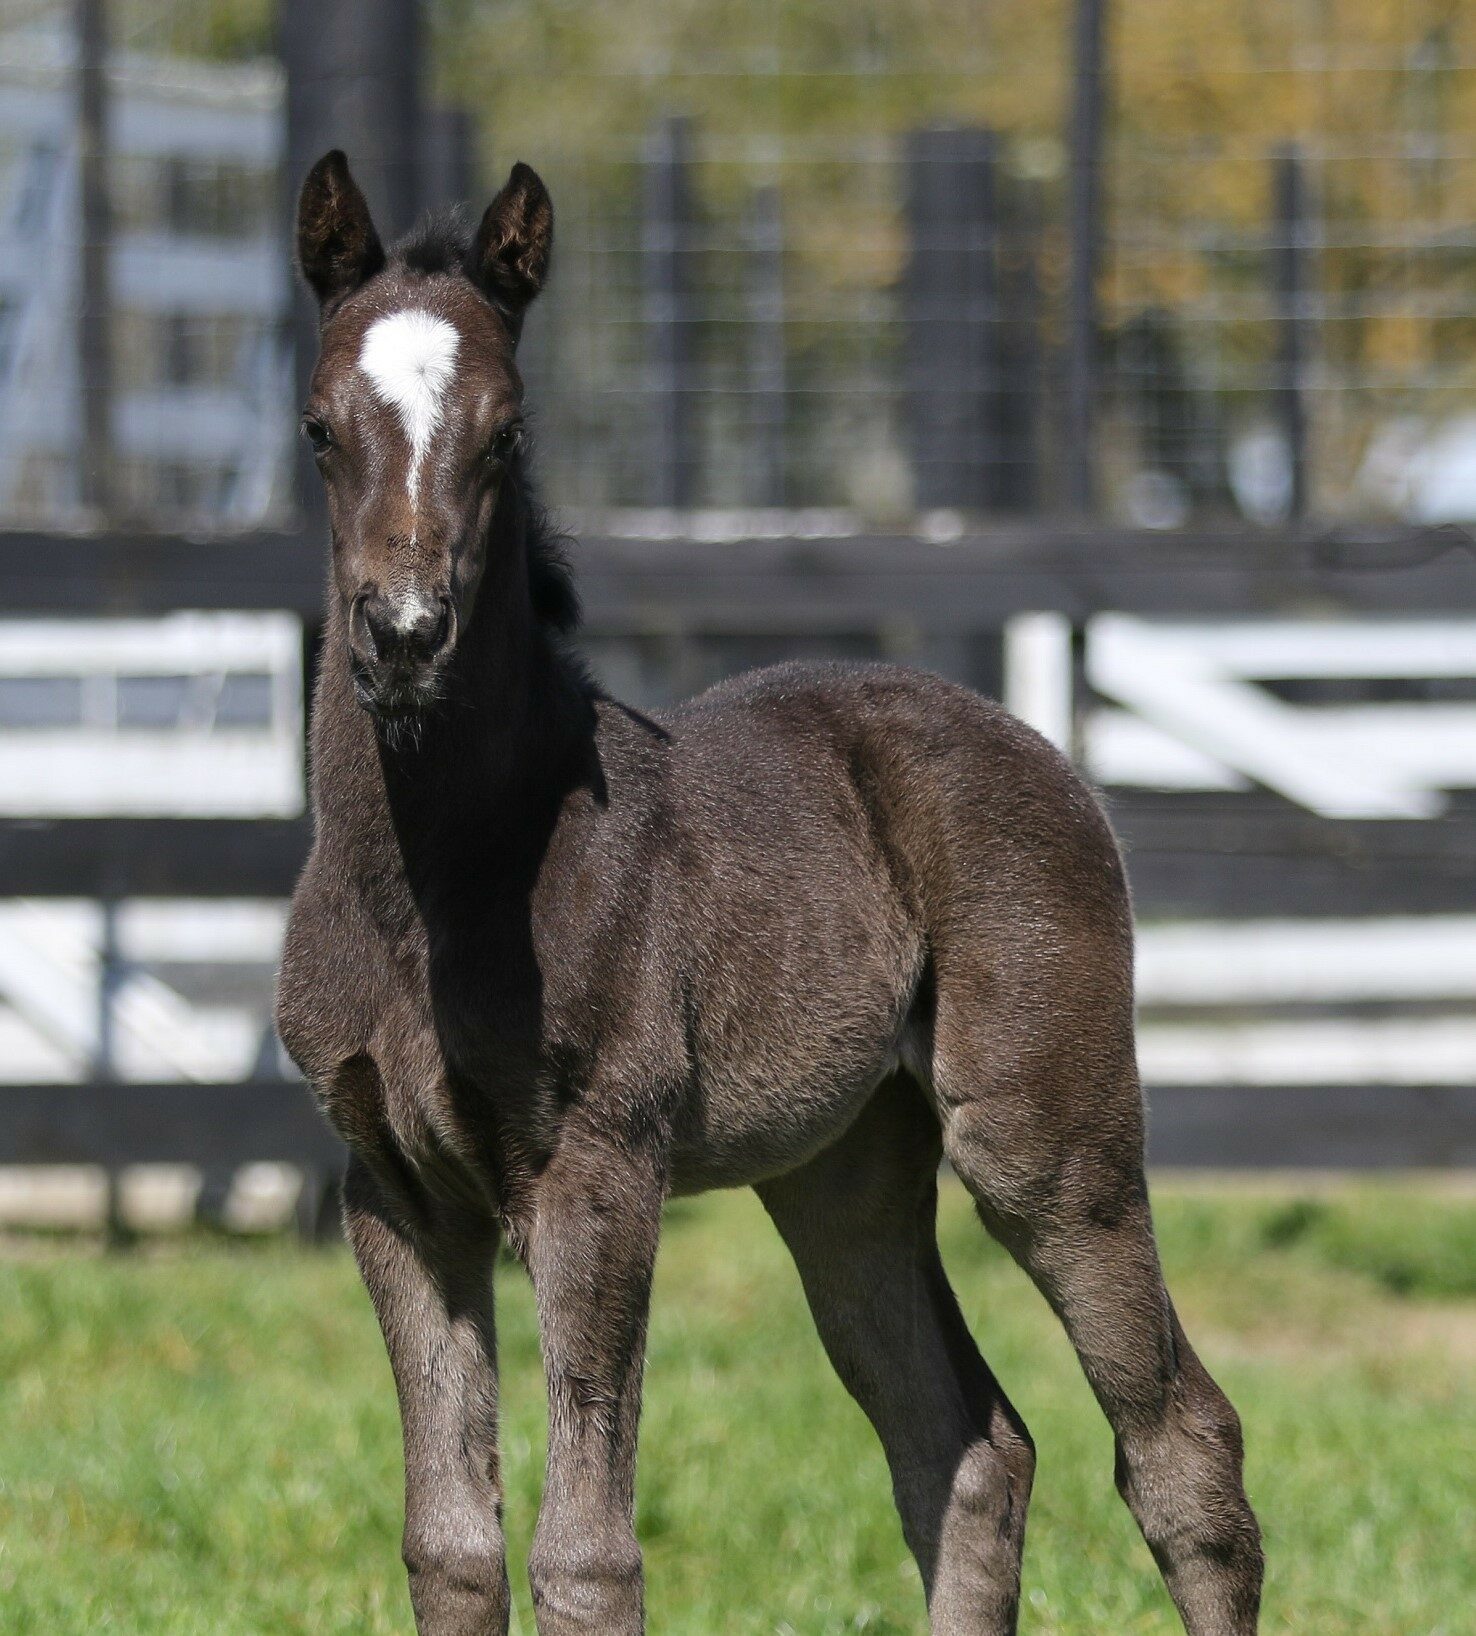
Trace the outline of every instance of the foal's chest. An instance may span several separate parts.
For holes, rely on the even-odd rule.
[[[310,868],[294,899],[278,986],[278,1029],[285,1046],[311,1084],[324,1115],[355,1152],[416,1171],[433,1188],[474,1186],[479,1192],[515,1184],[515,1174],[551,1140],[541,1109],[558,1105],[540,1061],[535,1007],[531,1012],[524,979],[489,985],[488,953],[477,961],[434,947],[416,921],[385,926],[357,899],[317,884]],[[510,978],[519,961],[505,953],[500,959]]]

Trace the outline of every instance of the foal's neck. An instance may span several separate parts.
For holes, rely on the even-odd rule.
[[[376,723],[356,699],[350,673],[344,612],[332,586],[315,699],[312,762],[317,837],[355,877],[382,890],[397,877],[422,907],[428,895],[443,897],[471,876],[483,890],[501,876],[514,892],[527,888],[563,801],[574,787],[597,780],[591,688],[550,629],[536,617],[530,592],[527,535],[532,519],[519,496],[495,517],[482,582],[446,672],[442,696],[420,719],[391,728]]]

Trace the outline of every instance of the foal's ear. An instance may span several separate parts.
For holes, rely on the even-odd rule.
[[[547,274],[553,237],[553,210],[548,191],[539,176],[525,163],[514,164],[509,179],[485,212],[467,257],[467,273],[503,313],[516,339],[526,309],[542,288]]]
[[[299,195],[297,219],[297,248],[299,264],[324,313],[385,267],[385,254],[363,194],[351,174],[345,154],[336,148],[323,156],[310,170]]]

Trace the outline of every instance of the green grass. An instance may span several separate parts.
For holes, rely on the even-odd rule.
[[[412,1630],[398,1559],[400,1458],[392,1387],[371,1313],[346,1253],[193,1240],[110,1260],[38,1241],[0,1264],[0,1634],[159,1636],[375,1636]],[[1166,1261],[1187,1326],[1247,1422],[1250,1488],[1266,1532],[1270,1565],[1265,1630],[1302,1636],[1452,1636],[1476,1631],[1473,1475],[1476,1471],[1476,1203],[1406,1185],[1322,1193],[1165,1191],[1158,1204]],[[647,1552],[650,1627],[657,1636],[823,1636],[924,1631],[920,1591],[890,1506],[886,1472],[867,1425],[828,1372],[789,1265],[754,1201],[738,1194],[673,1207],[660,1266],[642,1445],[640,1528]],[[1147,1554],[1111,1487],[1111,1443],[1061,1335],[1026,1281],[981,1235],[956,1188],[947,1190],[942,1229],[947,1257],[973,1330],[1035,1433],[1041,1456],[1027,1552],[1022,1630],[1054,1636],[1144,1636],[1178,1629]],[[501,1274],[506,1473],[518,1631],[532,1635],[521,1562],[535,1515],[542,1456],[541,1389],[529,1290],[518,1271]]]

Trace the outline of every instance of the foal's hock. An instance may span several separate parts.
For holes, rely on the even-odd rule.
[[[1255,1629],[1261,1570],[1257,1526],[1242,1491],[1239,1423],[1181,1331],[1160,1274],[1142,1168],[1143,1120],[1133,1041],[1130,914],[1117,849],[1094,799],[1057,752],[994,705],[934,677],[893,668],[785,666],[725,684],[656,722],[619,705],[594,686],[566,646],[576,608],[561,549],[529,492],[515,341],[548,269],[553,214],[541,180],[520,164],[470,236],[442,221],[386,252],[341,152],[310,172],[299,205],[299,260],[322,308],[321,348],[303,419],[327,492],[333,560],[311,738],[316,841],[295,896],[280,985],[280,1033],[350,1150],[346,1226],[382,1326],[402,1404],[406,1473],[405,1561],[421,1636],[503,1636],[509,1617],[498,1459],[492,1265],[505,1237],[535,1286],[549,1397],[549,1467],[529,1568],[541,1636],[637,1636],[644,1619],[632,1492],[648,1300],[663,1203],[672,1194],[753,1185],[792,1251],[828,1355],[879,1433],[937,1634],[999,1636],[1014,1630],[1033,1455],[1028,1432],[967,1334],[933,1237],[936,1176],[943,1155],[1062,1319],[1117,1438],[1117,1477],[1192,1636],[1244,1636]]]

